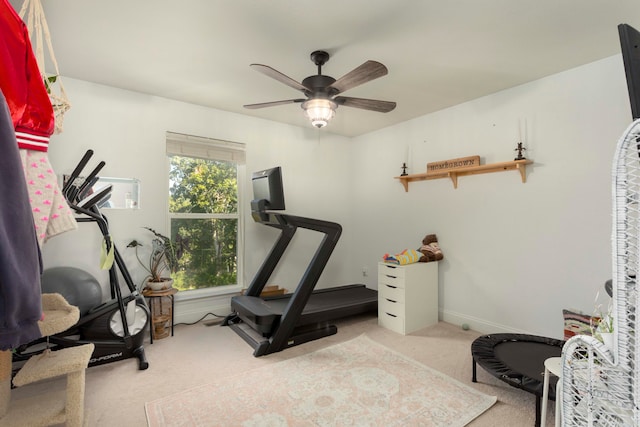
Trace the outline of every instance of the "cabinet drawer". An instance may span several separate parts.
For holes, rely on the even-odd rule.
[[[379,267],[378,271],[380,275],[386,275],[394,277],[403,278],[405,277],[405,268],[397,265],[381,263]]]
[[[405,288],[405,278],[403,277],[397,277],[386,274],[386,275],[379,274],[378,277],[378,281],[379,285],[383,285],[384,284],[403,289]]]
[[[401,302],[393,301],[389,299],[383,298],[379,298],[378,305],[378,309],[379,313],[382,312],[393,315],[399,317],[405,317],[405,304]]]
[[[388,299],[396,302],[405,303],[405,290],[396,286],[384,283],[379,282],[378,289],[380,299]]]
[[[378,324],[383,327],[398,333],[403,334],[405,329],[404,326],[404,318],[402,317],[395,316],[391,314],[385,312],[379,311]]]

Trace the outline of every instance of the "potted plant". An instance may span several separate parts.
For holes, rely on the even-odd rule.
[[[593,336],[605,344],[609,349],[613,351],[613,343],[614,321],[612,310],[613,308],[610,301],[605,313],[602,310],[602,304],[597,304],[595,311],[595,315],[593,318],[591,327]],[[598,300],[599,292],[596,297]]]
[[[126,247],[134,247],[136,257],[138,261],[148,274],[144,280],[145,287],[155,291],[172,288],[173,280],[169,275],[178,271],[178,262],[181,258],[186,248],[186,242],[179,234],[175,241],[149,227],[144,227],[148,230],[155,236],[151,241],[151,251],[147,263],[143,262],[138,253],[138,247],[144,245],[136,240],[131,241]]]

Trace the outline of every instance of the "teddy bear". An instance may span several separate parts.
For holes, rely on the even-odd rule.
[[[428,234],[422,241],[422,245],[419,250],[422,255],[418,262],[425,262],[438,261],[443,259],[443,254],[438,242],[436,234]]]

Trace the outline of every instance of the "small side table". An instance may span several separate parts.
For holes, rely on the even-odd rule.
[[[154,291],[149,289],[143,289],[142,295],[149,299],[150,319],[149,325],[150,335],[150,343],[153,344],[154,338],[159,339],[169,336],[169,331],[172,337],[174,334],[174,296],[179,290],[173,287],[168,289],[158,291]],[[170,320],[168,328],[166,325]]]
[[[562,396],[561,395],[561,385],[562,363],[562,357],[552,357],[545,360],[544,364],[545,368],[543,386],[543,392],[541,416],[541,427],[545,427],[546,421],[546,415],[549,387],[549,375],[552,374],[559,378],[556,388],[555,409],[555,426],[561,426],[560,419],[561,413],[560,408]]]

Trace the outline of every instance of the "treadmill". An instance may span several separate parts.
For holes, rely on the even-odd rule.
[[[254,173],[253,178],[254,196],[264,197],[252,201],[252,216],[255,221],[281,230],[280,235],[244,295],[234,296],[231,300],[232,313],[226,317],[222,325],[230,327],[253,348],[256,357],[280,351],[290,347],[337,333],[337,327],[329,322],[340,318],[377,311],[378,299],[377,291],[368,288],[362,283],[314,290],[317,283],[341,235],[342,228],[338,223],[274,212],[273,208],[284,209],[280,167]],[[262,298],[260,295],[299,227],[325,234],[294,292],[286,295]]]

